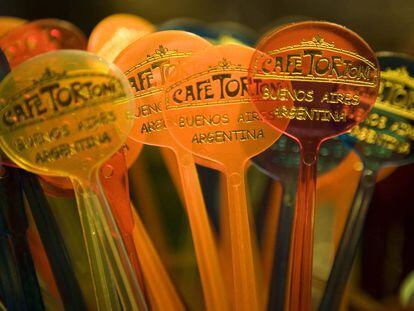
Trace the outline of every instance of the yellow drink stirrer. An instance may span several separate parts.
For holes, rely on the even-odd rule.
[[[98,169],[106,160],[122,146],[133,124],[127,116],[133,109],[132,95],[126,80],[117,68],[98,57],[87,52],[63,50],[44,54],[29,60],[14,69],[0,84],[0,146],[13,161],[25,169],[37,174],[67,176],[73,181],[93,279],[98,308],[104,310],[146,310],[146,306],[106,199],[99,184]],[[112,290],[111,286],[116,286],[119,296]]]

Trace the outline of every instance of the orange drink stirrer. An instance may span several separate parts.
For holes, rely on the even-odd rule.
[[[259,310],[258,292],[255,277],[255,270],[245,185],[245,168],[249,159],[272,145],[281,134],[276,133],[271,127],[261,121],[259,115],[249,97],[247,77],[248,66],[254,50],[240,45],[224,45],[206,49],[193,55],[177,67],[167,87],[164,113],[168,128],[177,143],[193,154],[219,164],[226,176],[229,215],[228,219],[232,252],[233,280],[233,301],[235,310]]]
[[[164,86],[175,66],[194,52],[212,46],[207,41],[195,35],[180,31],[165,31],[147,35],[129,46],[116,58],[115,63],[123,70],[127,77],[134,93],[137,109],[136,114],[131,116],[135,121],[134,127],[129,136],[132,139],[143,143],[172,149],[176,155],[184,191],[186,209],[192,233],[195,250],[205,298],[207,309],[212,310],[228,310],[228,303],[220,269],[216,245],[210,222],[206,210],[192,154],[179,146],[166,129],[162,113],[162,103],[164,99]]]
[[[141,221],[139,216],[130,202],[128,187],[128,180],[127,167],[124,154],[121,149],[108,161],[101,167],[101,181],[115,217],[117,221],[123,240],[132,264],[136,271],[143,274],[145,278],[145,283],[151,293],[150,297],[154,297],[155,305],[156,310],[185,310],[171,280],[160,259]]]
[[[96,53],[109,61],[113,62],[120,52],[124,49],[131,43],[137,39],[147,34],[155,31],[155,27],[148,21],[138,16],[131,14],[114,14],[105,18],[97,24],[92,31],[88,41],[87,50]]]
[[[4,35],[11,30],[27,22],[26,20],[20,18],[7,16],[1,16],[0,19],[0,37]]]

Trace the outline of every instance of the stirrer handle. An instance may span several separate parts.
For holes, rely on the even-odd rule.
[[[149,290],[148,298],[153,303],[152,307],[157,310],[174,311],[180,311],[185,309],[153,245],[134,207],[130,202],[128,173],[124,153],[118,152],[113,157],[111,163],[103,167],[102,172],[101,181],[106,193],[112,211],[115,217],[133,268],[137,274],[138,279],[143,290],[147,295]],[[117,172],[113,172],[114,168]]]
[[[184,191],[183,191],[187,213],[192,234],[195,251],[196,255],[205,298],[207,310],[214,310],[221,311],[230,310],[224,285],[223,275],[220,268],[217,247],[211,224],[209,220],[193,157],[190,153],[178,151],[177,158],[179,165],[179,169]]]
[[[19,270],[16,263],[16,260],[13,255],[14,250],[11,244],[10,239],[6,236],[0,236],[0,298],[9,309],[20,309],[25,310],[27,305],[25,296],[23,288],[22,289],[21,278],[16,277],[19,275]]]
[[[289,311],[304,311],[311,310],[312,298],[311,294],[312,284],[313,242],[315,199],[316,186],[317,148],[308,148],[307,150],[302,149],[301,156],[301,162],[299,172],[297,200],[297,204],[293,221],[293,225],[290,260],[290,267],[289,292],[286,305]]]
[[[45,196],[42,191],[38,176],[25,171],[21,169],[22,184],[26,197],[28,198],[29,206],[47,256],[63,303],[68,310],[74,310],[79,311],[86,310],[87,306],[73,268],[70,259],[65,243],[49,204]]]
[[[88,257],[94,289],[96,304],[98,310],[120,310],[119,300],[117,298],[116,288],[112,285],[115,283],[111,281],[110,276],[111,274],[108,268],[104,252],[99,241],[97,230],[94,224],[94,217],[91,212],[90,195],[89,191],[83,188],[82,185],[75,180],[73,180],[74,188],[77,200],[78,210],[83,231],[84,239]]]
[[[332,269],[328,279],[319,309],[320,311],[339,310],[345,289],[358,248],[369,206],[375,187],[375,183],[377,172],[366,168],[363,170],[359,184],[351,207],[348,216],[347,220],[335,257]]]
[[[115,283],[122,306],[123,310],[138,310],[142,311],[147,310],[147,306],[137,280],[136,276],[129,260],[128,255],[115,221],[112,215],[112,212],[99,181],[98,176],[95,176],[96,180],[96,188],[94,192],[89,188],[90,210],[99,239],[103,245],[105,254],[109,263],[109,269],[114,283]]]
[[[270,287],[269,300],[267,310],[282,311],[284,310],[284,298],[286,294],[289,260],[289,253],[291,246],[292,227],[295,208],[295,192],[296,184],[288,183],[282,183],[284,184],[282,199],[279,212],[277,230],[274,253],[274,259]]]
[[[157,310],[172,311],[184,311],[185,308],[161,260],[157,253],[157,252],[137,212],[135,212],[134,207],[131,205],[133,212],[135,226],[133,232],[134,243],[137,251],[140,255],[139,259],[145,279],[146,284],[153,297],[155,304],[154,308]]]
[[[27,238],[28,221],[26,215],[25,207],[22,189],[22,181],[24,173],[20,169],[4,167],[4,176],[0,177],[0,218],[3,218],[6,231],[5,236],[7,242],[5,257],[9,259],[6,265],[2,265],[3,269],[11,269],[8,273],[4,271],[4,276],[11,275],[10,284],[5,284],[6,291],[9,287],[16,291],[11,296],[5,297],[6,302],[15,301],[16,303],[15,307],[7,306],[11,309],[23,309],[44,310],[44,304],[42,299],[40,287],[37,278],[35,268],[28,243]],[[27,196],[29,203],[34,198],[30,196]]]
[[[7,289],[10,288],[16,289],[17,293],[3,297],[5,299],[18,300],[21,305],[15,308],[29,308],[37,310],[44,310],[44,305],[39,284],[37,278],[27,239],[26,233],[28,225],[25,213],[21,185],[21,181],[20,170],[0,166],[3,170],[3,176],[0,176],[0,213],[4,213],[0,218],[10,216],[13,223],[10,226],[18,226],[15,228],[8,228],[11,229],[9,238],[0,236],[1,241],[6,243],[0,247],[4,249],[4,255],[10,259],[7,263],[12,271],[2,272],[6,278],[10,275],[10,283],[0,287]],[[4,78],[6,74],[10,72],[10,67],[3,51],[0,48],[0,81]],[[3,265],[4,270],[8,265]],[[5,220],[4,229],[7,226]],[[2,234],[0,229],[0,235]]]
[[[100,171],[100,180],[110,207],[118,228],[133,269],[134,269],[137,279],[142,290],[145,294],[145,288],[142,273],[142,269],[140,266],[137,252],[135,248],[133,237],[134,222],[132,209],[130,204],[128,172],[125,160],[124,152],[120,151],[115,153],[109,161],[103,165]]]
[[[228,208],[229,214],[228,220],[229,222],[230,236],[232,252],[231,256],[233,265],[233,288],[234,292],[233,301],[235,310],[246,311],[255,311],[259,309],[259,304],[256,279],[252,243],[252,238],[250,230],[250,226],[246,192],[245,186],[244,169],[240,168],[231,172],[227,177]]]

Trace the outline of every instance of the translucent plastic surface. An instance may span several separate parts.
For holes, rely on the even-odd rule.
[[[413,163],[414,159],[414,126],[414,112],[411,97],[414,90],[414,59],[406,55],[382,52],[377,54],[381,69],[380,93],[374,107],[366,119],[354,128],[350,133],[340,136],[344,141],[357,152],[364,166],[359,184],[353,201],[336,255],[334,263],[321,304],[321,310],[331,310],[339,307],[341,302],[346,285],[358,247],[369,206],[373,194],[378,172],[381,168],[389,166],[400,166],[406,164]]]
[[[148,21],[138,16],[131,14],[115,14],[107,17],[97,24],[94,29],[93,29],[89,38],[87,50],[98,54],[104,57],[109,61],[113,61],[119,53],[131,43],[137,39],[151,32],[155,31],[155,27]]]
[[[133,90],[136,104],[136,113],[131,116],[134,120],[134,126],[129,136],[130,139],[146,144],[169,148],[173,150],[176,156],[181,180],[187,213],[191,229],[207,308],[217,310],[227,310],[228,303],[220,269],[215,241],[206,210],[200,185],[192,154],[177,144],[166,127],[162,111],[166,83],[177,65],[184,60],[194,52],[211,46],[207,41],[193,34],[181,31],[164,31],[148,35],[133,43],[116,58],[115,62],[124,72],[128,79]]]
[[[0,144],[5,153],[16,163],[27,170],[38,174],[68,176],[73,180],[93,277],[98,305],[104,308],[110,307],[116,309],[120,308],[117,292],[123,306],[137,309],[139,305],[144,308],[140,291],[129,262],[110,210],[97,179],[97,170],[106,160],[122,146],[132,126],[132,121],[127,115],[134,109],[131,92],[124,76],[118,69],[94,55],[85,52],[73,51],[50,52],[36,57],[15,68],[0,84],[1,103]],[[117,291],[110,290],[116,285]]]
[[[277,133],[268,125],[262,122],[258,113],[250,100],[247,79],[247,70],[254,50],[240,45],[224,45],[204,50],[189,57],[186,61],[179,65],[173,74],[166,92],[165,113],[168,128],[178,143],[184,148],[199,157],[218,163],[227,177],[227,186],[229,210],[229,224],[232,249],[233,279],[233,301],[237,310],[257,310],[259,306],[251,237],[247,207],[244,171],[247,162],[251,157],[264,150],[274,143],[281,133]]]
[[[42,19],[24,24],[10,31],[0,39],[0,47],[4,52],[7,58],[11,68],[13,68],[28,59],[45,52],[61,49],[78,49],[83,50],[86,46],[86,37],[76,26],[66,21],[55,19]]]
[[[342,26],[325,22],[302,22],[281,27],[270,33],[260,41],[250,66],[250,89],[259,90],[253,100],[267,122],[298,141],[301,149],[301,163],[298,184],[297,208],[295,214],[292,241],[290,291],[287,306],[289,310],[309,310],[311,306],[311,293],[313,234],[317,154],[321,141],[346,132],[365,118],[374,104],[378,91],[379,67],[373,51],[359,36]],[[280,120],[290,120],[289,126],[284,129],[279,126]]]

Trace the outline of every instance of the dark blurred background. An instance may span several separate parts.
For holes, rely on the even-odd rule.
[[[205,22],[232,21],[247,25],[259,33],[263,32],[273,25],[291,21],[302,17],[339,23],[357,32],[377,51],[389,50],[403,52],[414,55],[414,0],[347,0],[343,1],[321,0],[306,1],[280,0],[263,0],[259,1],[243,0],[115,0],[74,0],[70,1],[34,0],[0,0],[0,15],[21,17],[29,20],[52,17],[67,20],[75,24],[88,34],[98,22],[106,16],[115,13],[134,13],[157,25],[173,18],[188,17],[199,19]],[[388,299],[387,297],[398,295],[398,291],[402,281],[414,268],[414,205],[412,201],[414,178],[414,166],[406,166],[399,169],[386,179],[378,184],[365,230],[361,264],[361,286],[373,298],[379,301]]]
[[[247,25],[259,32],[278,20],[287,16],[296,15],[335,22],[348,27],[358,33],[371,44],[375,50],[394,50],[410,52],[410,44],[414,41],[411,34],[414,27],[414,2],[410,0],[349,0],[341,1],[323,0],[303,1],[281,0],[277,1],[273,0],[252,1],[246,0],[176,0],[172,1],[162,0],[73,0],[69,1],[35,0],[0,0],[0,14],[32,19],[51,17],[66,19],[76,24],[88,34],[95,24],[107,15],[118,12],[127,12],[134,13],[147,19],[153,23],[157,24],[176,17],[193,17],[209,22],[229,20]]]

